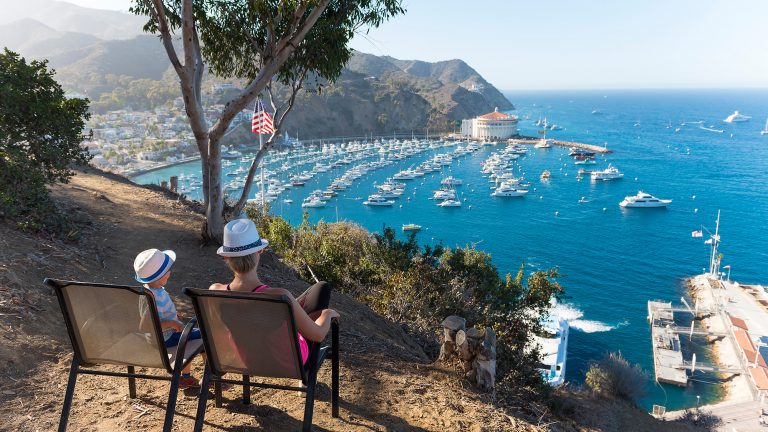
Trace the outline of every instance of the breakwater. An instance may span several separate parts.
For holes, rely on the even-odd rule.
[[[571,141],[557,140],[550,140],[550,143],[557,146],[572,148],[577,148],[601,154],[611,154],[613,151],[604,146],[595,145]],[[541,140],[540,138],[525,136],[514,137],[506,141],[511,144],[534,145]]]

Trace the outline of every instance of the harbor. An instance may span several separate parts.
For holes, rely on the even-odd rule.
[[[709,271],[685,280],[694,303],[692,308],[684,298],[680,299],[684,306],[676,307],[671,302],[648,300],[648,315],[651,328],[655,382],[686,387],[690,381],[706,375],[709,383],[724,386],[726,395],[724,400],[708,408],[726,424],[736,424],[747,429],[768,420],[763,416],[768,388],[768,364],[766,360],[766,332],[768,328],[768,296],[764,286],[755,284],[741,284],[730,279],[731,265],[721,268],[722,255],[717,251],[722,240],[719,233],[720,219],[718,214],[714,234],[707,231],[710,248]],[[713,346],[715,365],[697,361],[695,352],[685,359],[684,352],[693,352],[692,346],[685,350],[686,336],[690,344],[694,335],[703,336],[704,342]],[[675,312],[692,317],[690,328],[677,325]],[[665,407],[655,407],[654,411],[669,419],[681,416],[680,412],[664,414]],[[700,231],[693,231],[693,237],[699,237]]]
[[[755,155],[766,147],[759,134],[761,124],[723,125],[733,133],[754,125],[739,136],[745,147],[723,154],[721,150],[731,142],[726,134],[713,134],[691,126],[681,126],[681,132],[675,132],[677,114],[683,107],[657,114],[635,111],[614,115],[627,106],[641,106],[631,95],[620,98],[615,94],[605,103],[601,94],[582,102],[574,96],[534,96],[517,105],[519,117],[537,118],[540,108],[532,102],[553,105],[549,115],[567,130],[547,133],[547,138],[571,142],[608,143],[614,154],[596,154],[596,165],[576,165],[567,148],[534,149],[532,145],[523,145],[529,152],[515,161],[512,173],[530,184],[524,197],[494,197],[495,186],[481,169],[489,157],[513,146],[503,142],[493,145],[478,141],[479,150],[454,158],[451,164],[412,180],[393,181],[407,184],[402,195],[387,207],[362,204],[397,172],[416,169],[424,162],[470,144],[467,140],[405,157],[378,169],[370,169],[322,207],[302,208],[301,203],[315,190],[322,190],[359,164],[380,160],[380,146],[372,146],[375,156],[317,173],[302,186],[289,186],[269,204],[271,211],[297,226],[302,223],[304,212],[311,223],[350,220],[373,232],[381,232],[383,225],[396,229],[398,238],[405,238],[418,224],[417,241],[423,245],[451,247],[472,244],[491,254],[500,272],[515,274],[523,261],[526,271],[556,266],[567,276],[561,280],[571,298],[564,303],[571,327],[566,381],[580,383],[590,362],[611,351],[620,351],[630,362],[639,364],[649,375],[648,395],[638,405],[650,411],[653,404],[665,405],[669,411],[697,405],[697,394],[703,404],[717,403],[724,397],[724,389],[745,378],[741,375],[720,386],[703,383],[715,375],[696,370],[686,387],[666,384],[655,385],[647,303],[649,299],[671,301],[676,308],[685,308],[678,299],[687,292],[683,277],[702,273],[709,247],[689,233],[704,221],[714,221],[721,206],[728,226],[725,264],[734,264],[734,276],[740,281],[768,281],[763,248],[749,246],[766,242],[765,232],[741,227],[760,227],[768,205],[763,194],[747,195],[765,180],[765,173],[754,168]],[[352,152],[341,139],[323,145],[345,144],[332,158],[296,166],[276,175],[264,175],[268,193],[273,177],[285,185],[293,175],[368,151]],[[199,160],[138,176],[135,182],[156,184],[173,176],[200,176]],[[625,196],[635,195],[639,189],[673,201],[666,209],[625,209],[619,205]],[[276,171],[284,165],[314,158],[311,149],[274,148],[264,169]],[[463,180],[463,185],[454,187],[462,207],[439,207],[433,197],[447,177]],[[713,190],[711,173],[701,170],[701,162],[716,153],[728,161],[717,174],[737,180]],[[578,172],[582,167],[596,172],[605,169],[609,162],[625,174],[622,179],[594,182],[589,174],[578,180]],[[687,350],[690,312],[674,311],[685,360],[693,360]],[[248,163],[241,161],[251,152],[237,148],[243,156],[225,161],[224,183],[238,178],[225,175]],[[713,104],[706,115],[721,120],[734,109]],[[536,136],[539,128],[521,119],[520,136]],[[401,154],[390,135],[387,140],[387,157]],[[697,352],[697,363],[716,364],[716,358]],[[258,172],[250,199],[261,191]],[[714,354],[721,341],[701,346]],[[589,112],[599,106],[606,114],[597,117]],[[686,182],[669,181],[671,171]],[[747,166],[752,183],[742,181]],[[545,170],[551,173],[549,180],[539,178]],[[675,140],[689,143],[690,152]],[[673,128],[667,128],[667,118],[673,118]],[[179,183],[189,187],[195,180]],[[397,137],[403,143],[410,135]],[[654,105],[665,106],[666,98]],[[639,118],[642,127],[632,126]],[[651,127],[658,116],[658,127]],[[705,337],[694,334],[695,341]]]

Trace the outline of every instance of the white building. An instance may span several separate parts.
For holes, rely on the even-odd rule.
[[[462,136],[478,139],[489,140],[501,140],[506,139],[518,134],[517,126],[518,122],[517,116],[500,113],[497,108],[494,112],[485,114],[472,119],[466,119],[462,121],[461,132]]]

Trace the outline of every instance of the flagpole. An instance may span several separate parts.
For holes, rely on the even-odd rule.
[[[260,174],[261,192],[262,210],[263,215],[266,215],[266,203],[265,199],[264,178],[264,171],[263,164],[260,168],[261,171]],[[259,137],[260,151],[263,147],[263,134],[259,133]]]

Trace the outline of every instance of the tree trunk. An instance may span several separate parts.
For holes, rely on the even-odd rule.
[[[209,179],[208,198],[208,202],[206,214],[207,220],[207,230],[206,234],[209,239],[214,240],[220,244],[223,240],[224,216],[224,199],[221,180],[222,172],[220,143],[216,140],[209,138],[208,155],[208,173]]]

